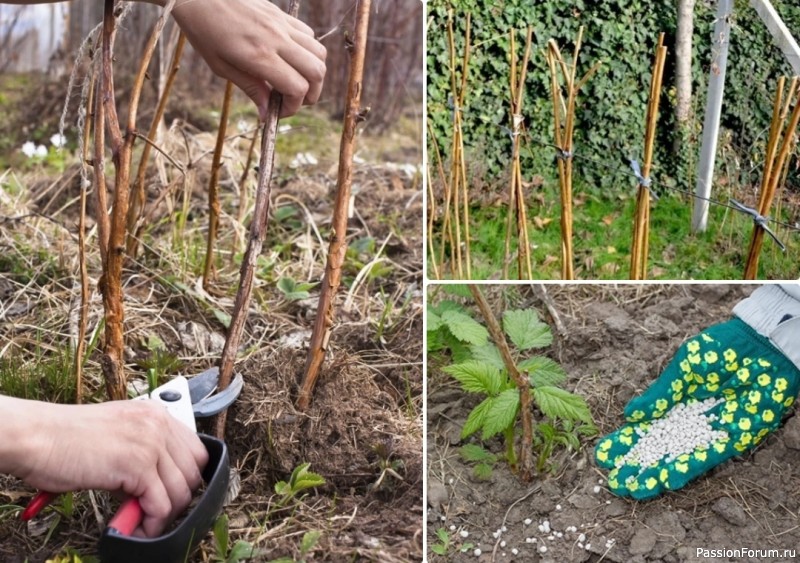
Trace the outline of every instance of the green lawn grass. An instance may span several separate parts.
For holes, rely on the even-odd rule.
[[[695,234],[691,232],[692,200],[686,195],[669,193],[662,196],[651,209],[648,279],[665,280],[701,279],[706,280],[741,279],[753,227],[753,221],[742,214],[717,205],[711,205],[707,232]],[[630,253],[635,202],[633,190],[625,193],[599,195],[590,189],[577,189],[574,210],[574,252],[577,279],[628,279],[630,271]],[[560,279],[560,206],[557,202],[557,185],[546,181],[544,203],[528,201],[529,234],[535,279]],[[507,206],[500,205],[489,207],[473,207],[471,225],[472,275],[474,279],[501,279],[505,254],[504,247]],[[760,262],[759,279],[796,279],[800,274],[800,233],[781,227],[773,227],[787,248],[784,254],[770,238],[765,239]],[[509,278],[517,279],[516,241],[512,239]],[[438,253],[441,235],[436,231],[433,236]]]

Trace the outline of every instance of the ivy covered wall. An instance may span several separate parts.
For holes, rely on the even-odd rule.
[[[588,82],[577,100],[576,152],[618,166],[623,155],[641,155],[647,99],[655,46],[661,31],[670,50],[664,79],[656,169],[660,180],[684,182],[687,162],[696,160],[702,123],[716,3],[699,0],[695,12],[694,55],[694,120],[687,154],[674,154],[674,40],[677,23],[676,0],[578,0],[555,2],[551,0],[429,0],[428,5],[428,115],[446,159],[451,130],[449,57],[446,32],[449,9],[453,11],[457,53],[462,53],[466,13],[472,13],[472,52],[466,101],[463,110],[467,156],[478,182],[492,184],[504,179],[506,163],[510,160],[511,142],[503,127],[509,127],[509,29],[518,29],[518,46],[523,44],[526,25],[534,29],[534,49],[528,71],[524,113],[530,136],[544,142],[554,142],[548,68],[543,54],[549,38],[555,39],[567,59],[580,26],[585,26],[584,43],[579,61],[579,76],[599,60],[603,62],[600,72]],[[723,126],[730,131],[722,140],[736,152],[744,170],[761,159],[778,75],[792,76],[791,68],[772,43],[771,37],[746,0],[737,0],[729,59]],[[523,150],[525,174],[553,175],[553,150],[530,144],[531,151]],[[576,162],[578,175],[601,187],[629,187],[631,183],[598,167]],[[800,4],[786,0],[772,0],[789,28],[800,36]]]

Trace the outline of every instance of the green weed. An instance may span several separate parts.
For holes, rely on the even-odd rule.
[[[306,557],[312,553],[322,536],[322,532],[314,530],[307,532],[304,534],[299,547],[300,553],[300,558],[298,559],[288,557],[284,557],[270,561],[269,563],[306,563]]]
[[[298,497],[298,495],[304,491],[315,487],[319,487],[325,485],[325,479],[320,475],[309,471],[310,463],[303,463],[294,469],[288,482],[284,481],[277,482],[274,487],[275,491],[280,497],[276,504],[281,507],[285,506],[291,501]]]
[[[471,542],[464,543],[457,546],[452,541],[448,532],[443,528],[438,528],[436,531],[438,542],[431,545],[431,551],[438,555],[445,556],[453,549],[458,552],[465,553],[475,547]]]
[[[285,300],[290,302],[308,299],[310,296],[309,290],[317,286],[318,282],[308,283],[298,282],[287,276],[285,276],[278,281],[277,286],[278,289],[282,294]]]
[[[46,561],[46,563],[99,563],[98,557],[82,555],[73,549],[69,548],[64,554],[58,555]]]
[[[73,376],[72,353],[67,347],[59,353],[45,352],[41,346],[37,346],[33,356],[18,357],[14,355],[10,355],[0,358],[0,394],[25,399],[71,404],[75,402],[75,381]]]
[[[377,467],[380,473],[378,479],[371,486],[372,491],[382,491],[394,489],[395,483],[405,481],[399,472],[405,472],[405,466],[402,459],[393,459],[393,451],[390,443],[382,442],[373,446],[373,450],[378,456],[378,460]]]
[[[214,544],[215,552],[214,561],[222,563],[236,563],[262,556],[264,552],[256,548],[250,543],[243,540],[238,540],[231,547],[229,533],[229,522],[226,514],[222,514],[216,521],[213,528]]]
[[[473,473],[474,477],[480,480],[491,480],[494,465],[498,460],[497,456],[489,452],[480,446],[475,444],[468,444],[459,448],[459,453],[462,459],[466,463],[473,464]]]
[[[155,334],[150,334],[145,344],[145,348],[149,351],[149,355],[145,359],[137,361],[137,365],[146,371],[146,375],[148,384],[149,391],[151,392],[165,382],[169,374],[177,372],[181,368],[181,363],[177,356],[167,351],[165,343]]]
[[[648,275],[649,279],[741,279],[753,225],[752,219],[721,206],[711,205],[707,232],[691,233],[692,204],[686,198],[667,193],[656,202],[651,211],[651,218]],[[626,279],[629,275],[634,203],[633,192],[602,195],[584,185],[576,194],[574,220],[576,272],[580,279]],[[472,256],[474,261],[473,274],[474,279],[497,279],[507,258],[504,247],[506,207],[473,208]],[[560,279],[560,209],[552,195],[544,204],[530,205],[530,236],[535,279]],[[761,261],[760,277],[766,279],[784,279],[797,276],[797,258],[800,253],[800,234],[775,227],[788,250],[783,254],[771,240],[766,241]],[[787,223],[793,220],[784,209],[780,218]],[[516,258],[512,255],[511,272],[516,274]],[[553,194],[555,189],[546,182],[544,189]],[[516,246],[512,243],[512,254],[516,253]],[[437,246],[441,235],[435,234]],[[727,196],[716,196],[726,201]]]

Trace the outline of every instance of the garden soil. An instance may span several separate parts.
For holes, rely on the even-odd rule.
[[[754,451],[725,463],[683,489],[644,503],[612,496],[605,485],[605,473],[595,466],[592,453],[596,439],[588,440],[579,452],[559,452],[554,471],[525,484],[498,462],[489,481],[477,480],[458,455],[461,428],[476,400],[463,394],[446,375],[432,367],[429,374],[428,445],[428,544],[437,543],[436,530],[443,528],[451,539],[447,561],[476,561],[677,563],[687,561],[790,561],[791,556],[763,557],[752,551],[732,559],[703,557],[697,549],[800,549],[800,416],[790,415],[783,426]],[[732,305],[751,292],[754,286],[715,285],[621,286],[548,286],[548,293],[565,331],[556,335],[551,354],[570,374],[566,387],[587,398],[602,436],[621,425],[623,406],[658,376],[682,341],[706,327],[729,318]],[[520,285],[518,306],[535,306],[553,323],[541,301]],[[499,439],[486,444],[493,453],[502,453]],[[489,295],[499,304],[497,287]],[[546,520],[551,533],[539,531]],[[429,552],[430,561],[446,560]]]

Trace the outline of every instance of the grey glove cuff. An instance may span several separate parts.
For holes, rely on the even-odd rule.
[[[779,324],[771,333],[769,337],[771,342],[779,349],[800,369],[800,317],[796,317]]]
[[[778,348],[800,369],[800,284],[784,284],[782,285],[765,285],[758,288],[747,298],[738,303],[733,309],[733,313],[759,333],[768,338]]]

